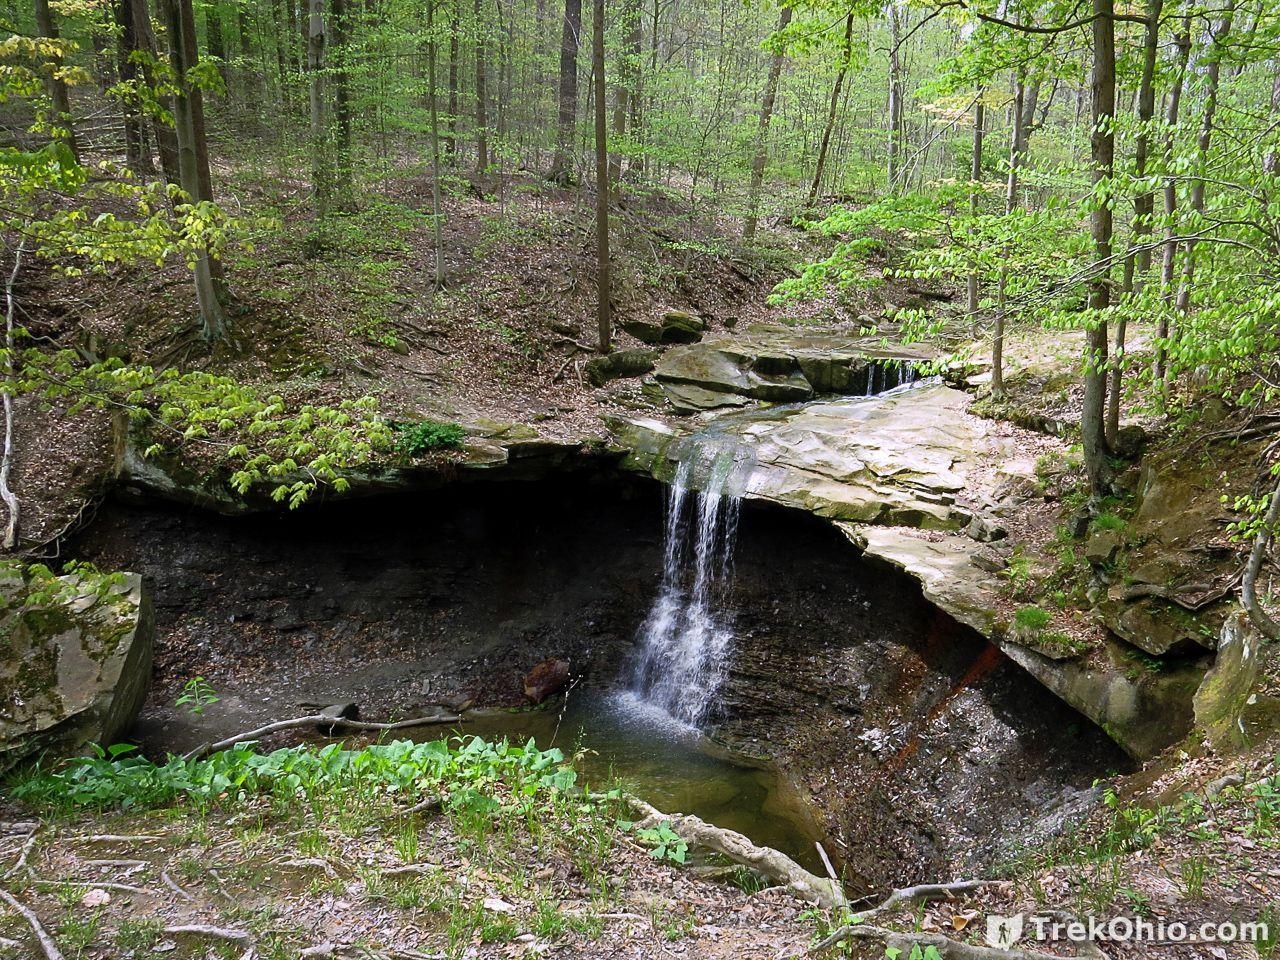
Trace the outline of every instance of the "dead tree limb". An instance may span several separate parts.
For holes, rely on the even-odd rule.
[[[226,738],[215,743],[203,745],[194,749],[183,756],[184,760],[198,760],[218,751],[277,732],[311,726],[320,726],[361,731],[389,731],[429,725],[444,725],[458,722],[461,718],[457,715],[430,716],[389,723],[353,720],[317,714],[276,722]]]
[[[665,822],[688,843],[706,848],[759,872],[799,897],[828,909],[843,907],[848,901],[840,884],[833,880],[812,874],[784,854],[770,848],[757,846],[740,833],[715,827],[694,816],[665,814],[635,796],[626,796],[626,802],[641,819],[641,825]]]
[[[855,914],[854,918],[860,921],[866,921],[895,911],[905,904],[913,904],[953,898],[959,895],[972,893],[999,885],[999,881],[980,880],[935,884],[926,884],[896,889],[880,904]]]
[[[48,960],[65,960],[64,956],[52,938],[44,928],[36,914],[11,895],[8,891],[0,887],[0,900],[16,912],[27,922]]]
[[[8,484],[13,458],[14,436],[14,400],[12,383],[15,370],[14,356],[16,303],[14,289],[25,249],[25,238],[17,247],[13,268],[6,284],[6,321],[4,374],[5,384],[0,393],[3,402],[4,430],[3,451],[0,455],[0,497],[6,505],[8,516],[2,543],[5,550],[11,550],[16,546],[20,507],[18,499]]]

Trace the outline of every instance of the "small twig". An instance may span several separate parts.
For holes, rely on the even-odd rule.
[[[24,918],[32,930],[45,955],[48,960],[66,960],[56,944],[42,925],[36,914],[20,902],[4,889],[0,887],[0,901],[2,901]]]
[[[74,839],[84,843],[121,843],[144,842],[155,842],[164,838],[154,835],[127,835],[102,834],[98,835],[81,836]]]

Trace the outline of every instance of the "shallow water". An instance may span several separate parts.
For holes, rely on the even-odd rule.
[[[738,831],[757,843],[783,851],[811,870],[822,870],[814,844],[822,834],[794,786],[774,766],[735,754],[709,740],[705,735],[626,691],[572,694],[564,709],[468,715],[456,731],[493,740],[505,737],[522,743],[532,737],[543,750],[555,745],[567,754],[582,751],[576,766],[581,782],[603,789],[618,780],[633,793],[662,810],[695,815],[720,827]]]

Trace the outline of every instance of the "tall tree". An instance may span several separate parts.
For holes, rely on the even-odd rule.
[[[853,32],[855,21],[855,14],[852,10],[845,19],[845,27],[840,52],[840,58],[814,167],[814,171],[805,205],[805,210],[811,210],[815,207],[820,186],[824,175],[832,134],[834,130],[846,76],[850,66],[853,54]]]
[[[178,162],[181,187],[192,203],[212,202],[212,193],[201,91],[191,78],[198,61],[195,26],[191,0],[160,0],[170,47],[170,61],[175,77],[176,90],[173,113],[178,149]],[[194,256],[194,278],[203,338],[210,341],[223,339],[228,331],[220,272],[209,250],[200,250]]]
[[[747,212],[744,223],[743,240],[749,244],[754,241],[758,226],[760,201],[763,179],[768,160],[769,136],[785,54],[785,32],[791,21],[793,12],[791,6],[784,6],[780,14],[768,73],[762,97],[751,168]]]
[[[309,77],[309,106],[312,164],[312,184],[315,197],[315,208],[318,219],[326,216],[329,211],[333,188],[333,177],[330,162],[330,138],[327,119],[325,80],[325,55],[328,37],[324,11],[324,0],[308,0],[307,67]]]
[[[489,150],[487,68],[486,55],[486,32],[483,16],[482,0],[476,0],[474,5],[476,34],[475,53],[475,129],[476,151],[476,173],[484,174],[490,166]]]
[[[79,148],[70,103],[68,84],[59,70],[47,80],[48,92],[54,115],[53,119],[54,135],[68,146],[74,156],[79,157]],[[59,39],[59,32],[50,8],[49,0],[34,0],[36,27],[39,36],[55,41]]]
[[[1114,176],[1115,135],[1114,128],[1116,75],[1114,0],[1092,0],[1092,44],[1093,62],[1091,80],[1092,107],[1091,158],[1094,195],[1090,219],[1096,275],[1089,281],[1088,316],[1084,357],[1084,393],[1081,420],[1081,433],[1085,465],[1092,494],[1098,498],[1107,492],[1110,480],[1104,424],[1108,340],[1107,329],[1107,312],[1110,305],[1110,264],[1112,252],[1113,220],[1111,205],[1106,196]]]
[[[597,317],[598,323],[598,349],[602,354],[610,351],[612,337],[610,248],[609,241],[609,209],[610,191],[609,180],[608,131],[605,72],[605,0],[593,0],[593,30],[592,59],[594,83],[594,113],[596,188]]]
[[[571,154],[577,117],[578,99],[578,83],[577,62],[581,24],[582,0],[565,0],[561,39],[558,87],[558,117],[555,150],[549,175],[550,180],[566,186],[572,178],[573,163]]]

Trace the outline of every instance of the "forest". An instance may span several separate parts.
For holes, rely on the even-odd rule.
[[[1032,960],[1280,957],[1280,5],[1263,0],[6,0],[0,6],[0,401],[0,956],[23,960],[608,957]],[[1157,920],[1161,935],[1046,933],[1053,922]]]

